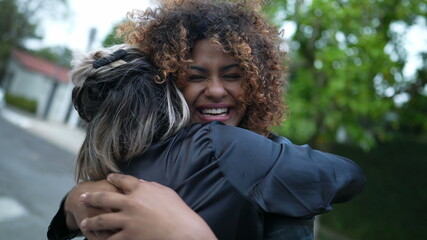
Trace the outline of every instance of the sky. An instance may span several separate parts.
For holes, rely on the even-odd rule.
[[[403,41],[404,41],[404,45],[408,55],[408,62],[411,64],[407,64],[404,70],[404,75],[411,75],[418,68],[422,67],[422,60],[418,53],[422,51],[427,52],[427,24],[425,19],[418,19],[417,24],[413,26],[408,29]]]
[[[65,19],[60,19],[47,16],[43,18],[38,32],[43,36],[43,41],[33,40],[28,42],[27,46],[31,48],[35,48],[57,46],[66,46],[75,51],[88,51],[88,45],[89,33],[92,28],[97,28],[97,33],[92,48],[101,47],[101,43],[110,32],[115,23],[119,22],[126,17],[126,14],[134,9],[144,9],[155,6],[153,2],[149,0],[121,0],[117,1],[103,0],[68,0],[69,16]]]

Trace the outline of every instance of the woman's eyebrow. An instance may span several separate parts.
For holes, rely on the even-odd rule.
[[[225,66],[220,67],[219,70],[221,72],[223,72],[235,67],[239,67],[240,66],[236,63],[232,63],[234,64],[230,64]],[[191,69],[199,71],[204,73],[208,73],[209,71],[208,69],[203,67],[197,66],[190,66],[189,69]]]
[[[209,72],[208,69],[202,67],[196,66],[190,66],[189,69],[193,69],[204,73],[208,73]]]
[[[223,72],[235,67],[239,67],[240,66],[236,63],[234,64],[232,64],[220,67],[219,69],[222,73]]]

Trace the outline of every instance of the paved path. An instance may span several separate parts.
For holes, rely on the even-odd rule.
[[[0,115],[6,120],[11,123],[24,129],[32,133],[69,152],[77,154],[78,151],[83,141],[85,135],[84,130],[75,127],[71,127],[65,124],[56,122],[52,122],[41,120],[29,114],[14,108],[6,108],[1,111]]]
[[[80,130],[70,128],[60,124],[41,121],[14,110],[6,109],[0,113],[0,234],[0,239],[15,240],[41,240],[46,239],[46,231],[50,220],[56,212],[59,202],[64,195],[74,184],[73,176],[76,154],[84,135]]]

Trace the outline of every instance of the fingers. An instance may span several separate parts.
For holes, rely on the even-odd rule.
[[[119,174],[115,173],[113,174],[109,174],[107,178],[108,181],[115,186],[120,189],[126,194],[128,194],[135,190],[141,182],[139,179],[129,175]]]
[[[85,205],[88,206],[97,208],[108,209],[120,209],[125,199],[125,196],[119,193],[109,192],[94,192],[92,193],[85,193],[80,196],[80,202]]]
[[[99,240],[95,233],[93,232],[85,231],[87,232],[83,231],[82,232],[85,237],[85,239],[90,240]]]
[[[100,238],[104,238],[105,239],[112,234],[114,230],[117,230],[122,228],[124,223],[124,218],[118,213],[105,213],[107,214],[102,214],[91,218],[87,218],[83,220],[80,224],[80,228],[84,233],[87,232],[95,232],[98,237]]]
[[[114,232],[108,231],[95,231],[97,232],[91,231],[82,231],[82,232],[87,240],[105,240],[110,239],[108,238],[114,234]]]
[[[78,228],[78,224],[73,214],[68,211],[66,211],[64,210],[65,215],[65,219],[66,223],[68,229],[73,230],[77,230]]]
[[[76,186],[75,185],[72,191],[76,192],[79,195],[86,192],[116,192],[118,191],[116,187],[110,183],[105,179],[106,180],[92,181],[78,183]]]
[[[94,231],[96,232],[91,232],[96,236],[96,240],[105,240],[109,238],[110,236],[114,234],[114,232],[110,231]]]
[[[85,239],[90,240],[109,240],[111,236],[115,234],[115,232],[111,231],[82,231],[82,232],[85,237]]]
[[[129,239],[129,237],[125,232],[121,231],[120,231],[116,233],[115,233],[110,236],[105,240],[118,240]],[[135,237],[134,235],[133,237]]]

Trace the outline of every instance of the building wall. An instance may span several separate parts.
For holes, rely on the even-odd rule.
[[[37,107],[36,116],[44,119],[59,122],[65,122],[69,120],[66,118],[71,102],[71,92],[73,87],[71,83],[63,83],[47,77],[45,75],[22,68],[16,61],[12,60],[9,64],[8,71],[12,77],[9,81],[7,92],[14,95],[21,96],[37,101],[38,105]],[[54,90],[56,84],[56,89]]]
[[[21,68],[21,66],[12,61],[9,67],[9,72],[13,72],[11,81],[7,89],[9,93],[16,95],[25,97],[29,99],[35,100],[40,103],[44,101],[45,98],[45,94],[50,87],[51,81],[42,75],[37,73],[27,71]]]
[[[52,102],[50,106],[49,112],[47,116],[47,119],[59,122],[65,122],[67,121],[66,116],[71,103],[71,100],[72,84],[59,84],[57,88],[54,97],[53,95],[54,99]]]

